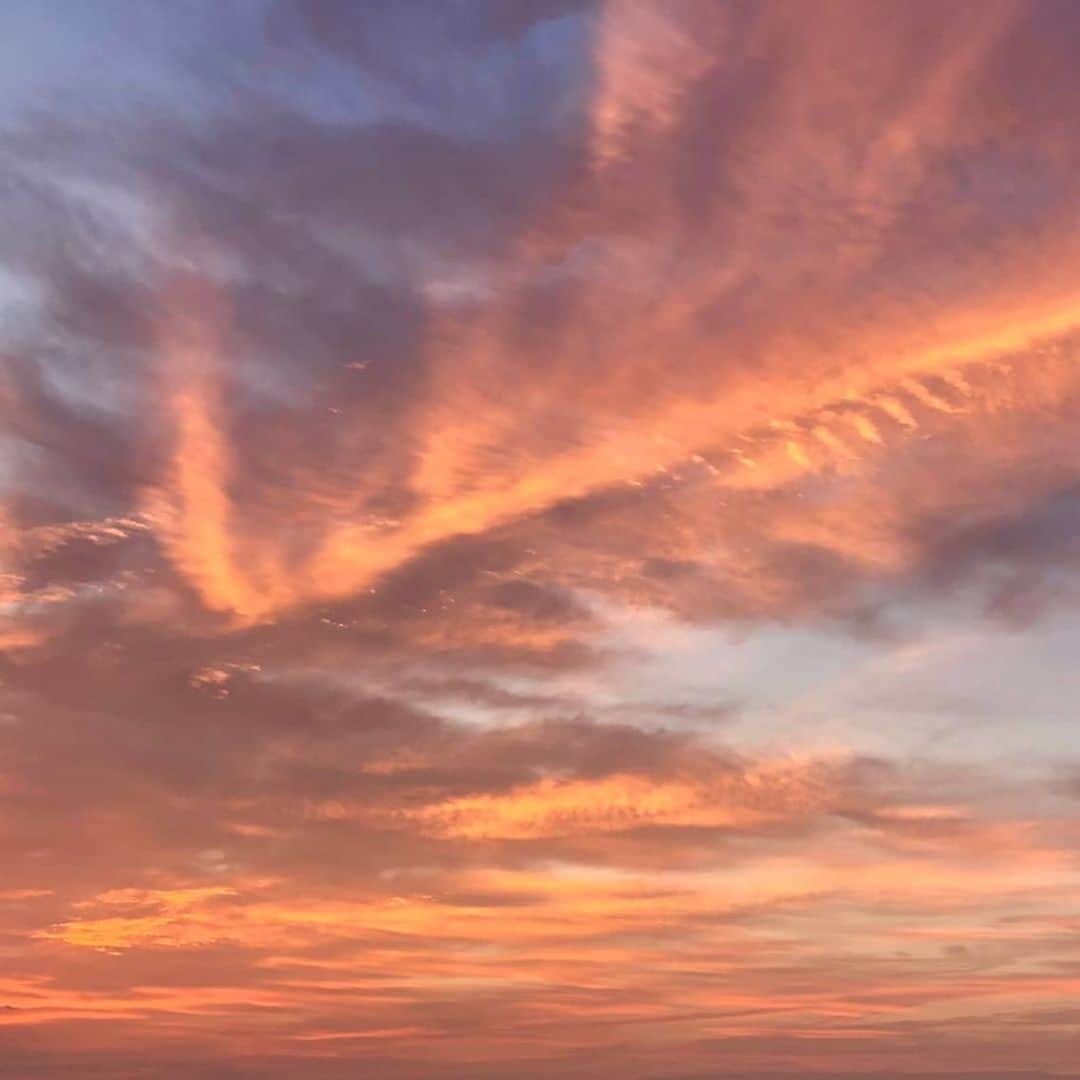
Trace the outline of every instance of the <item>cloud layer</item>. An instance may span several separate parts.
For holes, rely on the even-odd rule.
[[[317,1],[100,14],[93,30],[15,10],[12,36],[51,60],[32,72],[14,64],[12,105],[1,114],[0,418],[0,1076],[414,1078],[722,1075],[1071,1075],[1080,985],[1076,685],[1071,659],[1080,554],[1080,251],[1074,9],[1058,2],[867,3],[409,2],[366,6]]]

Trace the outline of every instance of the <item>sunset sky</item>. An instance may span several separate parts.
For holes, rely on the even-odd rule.
[[[1029,0],[2,0],[0,11],[0,1072],[1,1080],[693,1080],[1080,1077],[1080,2]]]

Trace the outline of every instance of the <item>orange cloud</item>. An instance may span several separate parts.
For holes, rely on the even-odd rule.
[[[595,780],[544,779],[505,795],[466,796],[422,809],[414,815],[422,826],[447,835],[469,838],[527,837],[619,830],[651,825],[691,825],[741,828],[823,812],[842,797],[825,768],[818,774],[795,765],[778,763],[720,775],[659,780],[629,775],[616,775]]]
[[[0,532],[0,904],[2,1071],[16,1075],[341,1076],[521,1078],[695,1075],[720,1064],[733,1075],[1068,1069],[1077,1018],[1077,785],[1068,763],[1068,618],[1028,630],[1023,613],[1075,600],[1080,298],[1074,28],[1062,7],[1019,3],[748,5],[542,0],[524,5],[273,5],[183,77],[228,83],[213,105],[153,106],[128,126],[119,105],[37,128],[0,133],[0,154],[15,167],[12,258],[41,285],[25,356],[3,373]],[[989,611],[1010,626],[984,664],[923,669]],[[945,630],[890,653],[886,635],[939,617]],[[991,660],[1006,653],[1033,685],[1004,688]],[[189,226],[156,231],[166,201]]]

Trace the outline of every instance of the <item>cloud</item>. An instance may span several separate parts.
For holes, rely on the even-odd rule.
[[[717,1061],[732,1075],[1063,1072],[1075,1017],[1076,788],[1069,761],[1047,762],[1045,688],[1025,687],[1031,743],[1010,759],[989,740],[977,762],[916,729],[928,712],[946,728],[956,700],[893,670],[885,697],[872,662],[845,716],[798,708],[817,659],[779,641],[780,630],[876,656],[890,641],[954,619],[1036,643],[1075,608],[1080,311],[1074,14],[1057,3],[739,5],[409,0],[391,5],[284,3],[161,15],[158,31],[111,17],[91,32],[133,82],[120,105],[98,88],[0,116],[4,253],[0,444],[0,953],[0,1075],[345,1077],[515,1076],[691,1077]]]

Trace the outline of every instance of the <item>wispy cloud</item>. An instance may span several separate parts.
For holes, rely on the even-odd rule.
[[[1066,641],[1077,599],[1080,364],[1076,15],[1055,2],[734,4],[549,1],[354,5],[318,1],[99,18],[10,15],[24,54],[54,57],[45,83],[10,56],[17,93],[0,117],[6,274],[0,282],[0,857],[0,1076],[339,1077],[579,1077],[600,1069],[635,1078],[730,1074],[1066,1076],[1076,1019],[1077,747],[1059,720],[1074,704]],[[133,73],[124,94],[56,61],[85,47]],[[859,664],[813,680],[818,648]],[[948,683],[948,663],[967,664],[962,696]],[[966,739],[945,740],[963,707]]]

